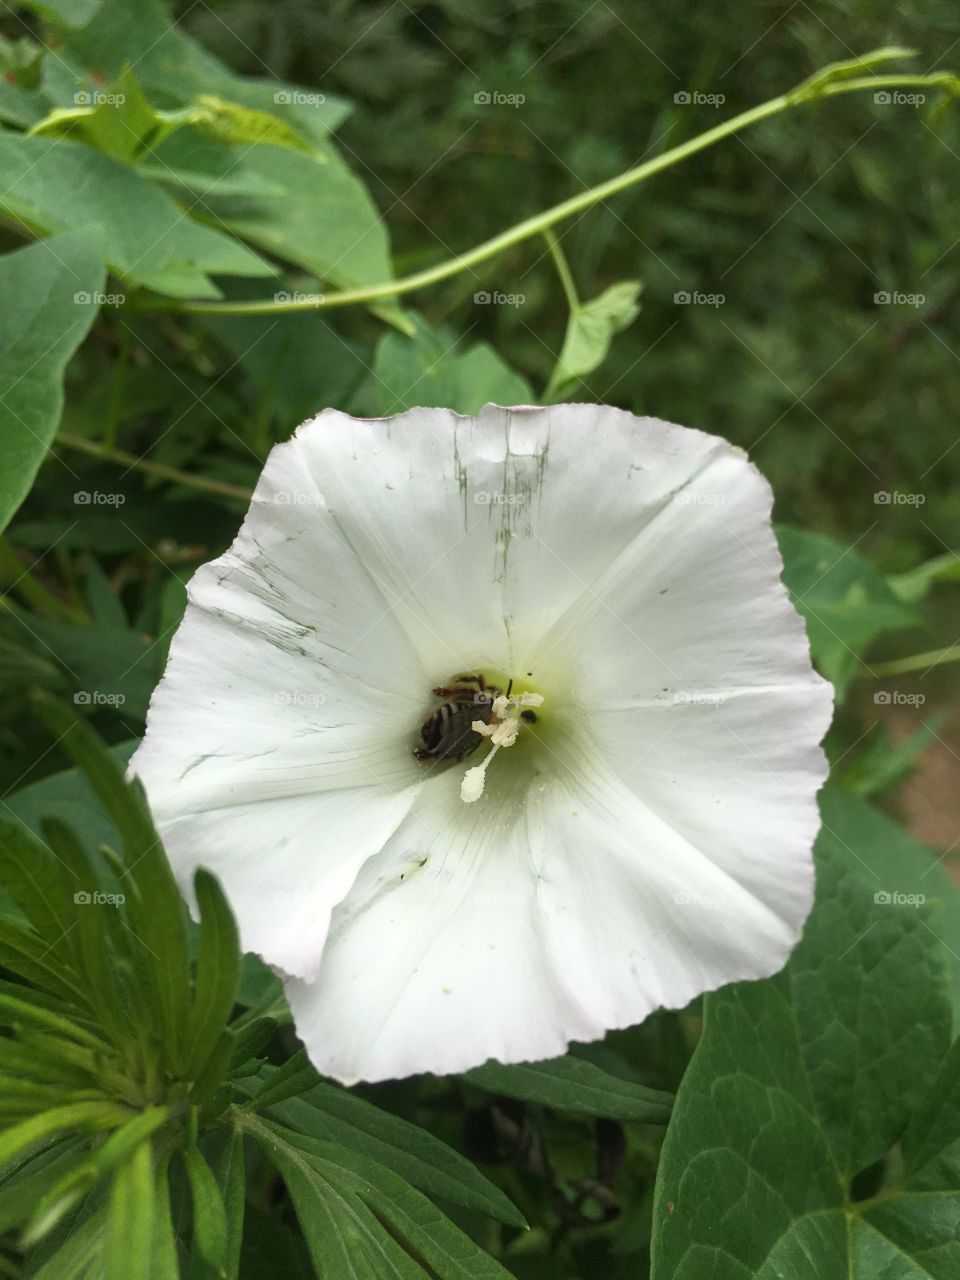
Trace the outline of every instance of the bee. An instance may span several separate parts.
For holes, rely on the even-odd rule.
[[[493,718],[493,702],[502,692],[497,686],[488,685],[482,673],[456,676],[450,685],[433,688],[433,694],[445,700],[423,723],[420,733],[421,742],[413,754],[421,761],[429,759],[459,761],[473,752],[483,740],[483,736],[472,729],[472,723],[478,719],[489,725]]]

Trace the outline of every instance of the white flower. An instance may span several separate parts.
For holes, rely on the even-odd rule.
[[[766,977],[783,966],[811,905],[817,791],[827,771],[819,742],[830,720],[831,688],[812,671],[803,625],[782,586],[767,484],[736,447],[701,432],[599,406],[486,407],[473,419],[430,408],[376,421],[326,411],[271,453],[239,537],[224,555],[199,570],[133,769],[144,781],[157,823],[182,884],[202,864],[220,876],[238,918],[243,942],[283,973],[298,1032],[320,1071],[347,1081],[460,1071],[492,1058],[505,1062],[547,1058],[733,980]],[[459,726],[477,750],[460,762],[429,753]]]

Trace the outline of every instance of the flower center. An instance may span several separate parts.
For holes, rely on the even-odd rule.
[[[502,693],[493,700],[491,723],[476,719],[471,725],[472,730],[490,741],[491,749],[482,764],[468,768],[461,782],[461,799],[466,803],[476,802],[483,795],[486,778],[486,771],[496,754],[503,748],[509,748],[515,744],[523,724],[536,721],[536,709],[544,703],[543,695],[526,692],[512,697]]]

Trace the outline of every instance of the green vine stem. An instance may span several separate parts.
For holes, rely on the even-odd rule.
[[[921,670],[926,671],[938,666],[942,663],[960,661],[960,643],[940,649],[924,652],[900,659],[871,664],[871,674],[880,677],[895,676]]]
[[[914,55],[912,51],[899,48],[884,48],[855,59],[828,65],[790,91],[758,105],[653,158],[522,221],[465,252],[416,273],[377,284],[292,300],[258,300],[225,302],[153,298],[133,304],[139,309],[226,315],[274,315],[382,302],[431,286],[467,270],[532,237],[545,234],[553,226],[653,176],[731,136],[794,107],[823,98],[861,91],[908,88],[941,90],[951,96],[960,96],[960,77],[950,72],[923,74],[863,74],[884,63]]]
[[[59,433],[55,440],[56,444],[108,461],[204,492],[236,499],[246,504],[252,498],[252,490],[226,482],[190,474],[173,467],[150,461],[113,446],[65,433]]]

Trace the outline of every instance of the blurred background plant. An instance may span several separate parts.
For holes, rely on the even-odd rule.
[[[960,123],[946,74],[960,57],[960,19],[947,0],[740,6],[735,21],[718,8],[638,10],[621,0],[556,0],[304,5],[143,0],[37,0],[0,15],[0,285],[0,400],[8,471],[0,482],[2,518],[0,793],[9,814],[47,840],[46,814],[77,830],[90,858],[117,833],[58,739],[33,715],[32,690],[71,701],[123,762],[137,737],[194,569],[230,543],[267,451],[322,406],[375,415],[418,404],[600,400],[718,432],[747,449],[773,484],[787,582],[806,618],[816,661],[838,688],[838,717],[829,741],[846,844],[907,848],[856,805],[877,800],[952,868],[960,825],[960,747],[953,663],[960,651],[957,316],[960,250],[953,213],[960,185]],[[535,1229],[518,1233],[519,1212],[491,1190],[451,1191],[468,1173],[429,1147],[452,1181],[405,1166],[407,1181],[459,1205],[452,1217],[518,1276],[636,1276],[647,1259],[660,1128],[639,1124],[635,1088],[676,1089],[697,1039],[700,1012],[665,1015],[573,1059],[575,1076],[560,1083],[415,1081],[368,1091],[381,1119],[352,1112],[336,1139],[393,1167],[410,1134],[389,1125],[412,1121],[489,1166]],[[795,106],[428,287],[359,305],[318,310],[310,300],[426,270],[791,88],[826,66],[881,47],[916,49],[916,56],[873,68],[881,79],[864,90]],[[302,1216],[304,1186],[285,1198],[258,1155],[249,1170],[243,1275],[306,1274],[314,1239]],[[248,958],[232,1016],[274,1018],[255,1071],[291,1070],[295,1106],[307,1086],[271,979]],[[175,1130],[186,1151],[218,1111],[168,1064]],[[215,1207],[212,1246],[191,1267],[241,1267]],[[585,1105],[586,1070],[600,1072],[615,1100]],[[0,1260],[10,1274],[32,1274],[17,1238]],[[227,314],[230,302],[265,300],[264,314]],[[277,1135],[245,1130],[262,1154]],[[357,1137],[372,1126],[392,1154]],[[931,859],[912,845],[911,877]]]

